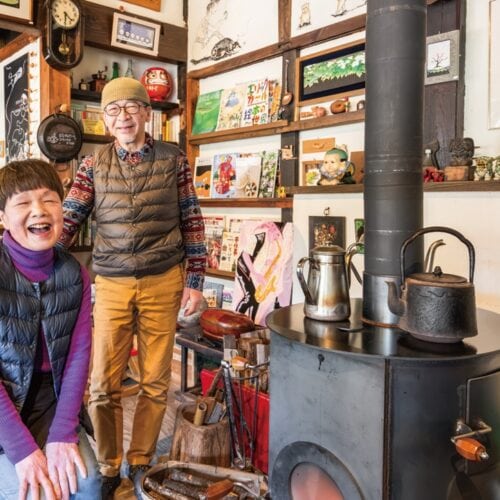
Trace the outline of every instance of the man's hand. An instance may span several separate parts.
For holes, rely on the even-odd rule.
[[[75,464],[84,479],[87,475],[85,466],[79,452],[78,447],[75,443],[52,442],[46,445],[46,453],[48,470],[49,476],[53,484],[57,497],[63,500],[68,500],[70,495],[77,493],[77,477]]]
[[[20,461],[15,464],[15,468],[19,483],[19,491],[18,500],[25,500],[29,495],[32,500],[40,500],[40,486],[42,487],[46,500],[57,500],[61,497],[56,496],[56,493],[48,473],[47,460],[42,451],[38,449]]]
[[[184,316],[188,316],[192,314],[197,311],[203,299],[203,295],[201,291],[189,288],[184,288],[182,297],[181,302],[181,309],[185,308],[184,312]],[[185,305],[188,304],[188,307]]]

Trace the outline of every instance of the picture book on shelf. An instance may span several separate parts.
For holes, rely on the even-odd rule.
[[[235,179],[234,184],[235,188],[233,197],[240,198],[256,198],[258,194],[260,180],[262,159],[260,154],[251,154],[249,155],[242,155],[236,158],[234,167],[235,173]]]
[[[241,127],[264,124],[269,123],[269,83],[267,79],[264,79],[247,83],[246,100],[241,122]]]
[[[221,89],[216,91],[198,95],[193,122],[192,133],[194,135],[212,132],[216,130],[218,119],[220,104]]]
[[[217,130],[225,130],[239,128],[240,126],[243,110],[246,100],[246,94],[247,86],[245,84],[223,90],[220,99],[220,107],[217,126]]]
[[[207,157],[204,158],[200,157],[196,157],[195,162],[195,169],[194,184],[196,193],[199,198],[210,198],[211,192],[211,185],[212,167],[213,157]]]
[[[238,249],[239,232],[235,232],[223,231],[222,241],[220,263],[219,269],[221,270],[233,272],[235,271],[235,266]]]
[[[217,283],[209,280],[205,280],[203,287],[203,295],[209,307],[218,308],[222,308],[223,293],[224,285],[221,283]]]
[[[235,161],[239,154],[240,153],[230,153],[228,154],[220,154],[214,155],[213,161],[211,191],[212,198],[228,198],[235,197],[235,182],[236,178]]]
[[[279,150],[261,151],[262,164],[258,198],[271,198],[275,196],[276,181],[278,172],[279,160]]]
[[[219,269],[222,243],[222,237],[225,226],[225,216],[212,216],[210,217],[203,217],[205,228],[205,240],[208,254],[207,261],[208,267],[212,269]]]

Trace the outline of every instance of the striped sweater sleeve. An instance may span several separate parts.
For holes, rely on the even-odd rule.
[[[93,175],[94,161],[94,156],[92,155],[85,158],[80,165],[76,174],[75,179],[63,203],[64,221],[63,231],[59,239],[58,244],[63,246],[69,248],[75,235],[78,231],[80,227],[92,212],[94,204],[94,182]]]
[[[182,234],[186,259],[186,287],[202,291],[206,267],[207,253],[205,242],[204,225],[199,202],[195,192],[191,170],[185,155],[180,155],[177,162],[177,181],[178,195],[180,210],[180,229]]]

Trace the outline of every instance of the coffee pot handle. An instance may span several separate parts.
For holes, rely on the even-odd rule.
[[[468,248],[469,258],[469,282],[473,283],[474,270],[475,264],[475,249],[471,242],[467,239],[459,232],[451,228],[440,226],[430,226],[432,227],[423,228],[418,230],[412,235],[404,241],[401,247],[400,256],[401,271],[402,283],[404,283],[406,278],[405,273],[405,252],[409,244],[422,235],[431,232],[442,232],[450,234],[459,239]]]
[[[303,273],[303,268],[306,262],[312,260],[308,257],[303,257],[298,261],[296,271],[297,276],[303,292],[305,297],[306,303],[312,304],[313,300],[306,282]]]

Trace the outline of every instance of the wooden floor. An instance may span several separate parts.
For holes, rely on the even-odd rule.
[[[167,411],[164,418],[161,431],[158,442],[159,444],[158,448],[159,454],[165,451],[165,447],[169,445],[170,439],[168,439],[173,433],[176,409],[182,401],[177,400],[175,392],[180,388],[180,375],[179,362],[174,359],[173,364],[172,378],[168,396],[168,402]],[[123,398],[124,416],[124,450],[127,451],[130,439],[134,410],[135,412],[136,395]],[[122,479],[121,484],[115,493],[114,500],[136,500],[131,481],[126,476],[126,468],[124,464],[122,467]]]

